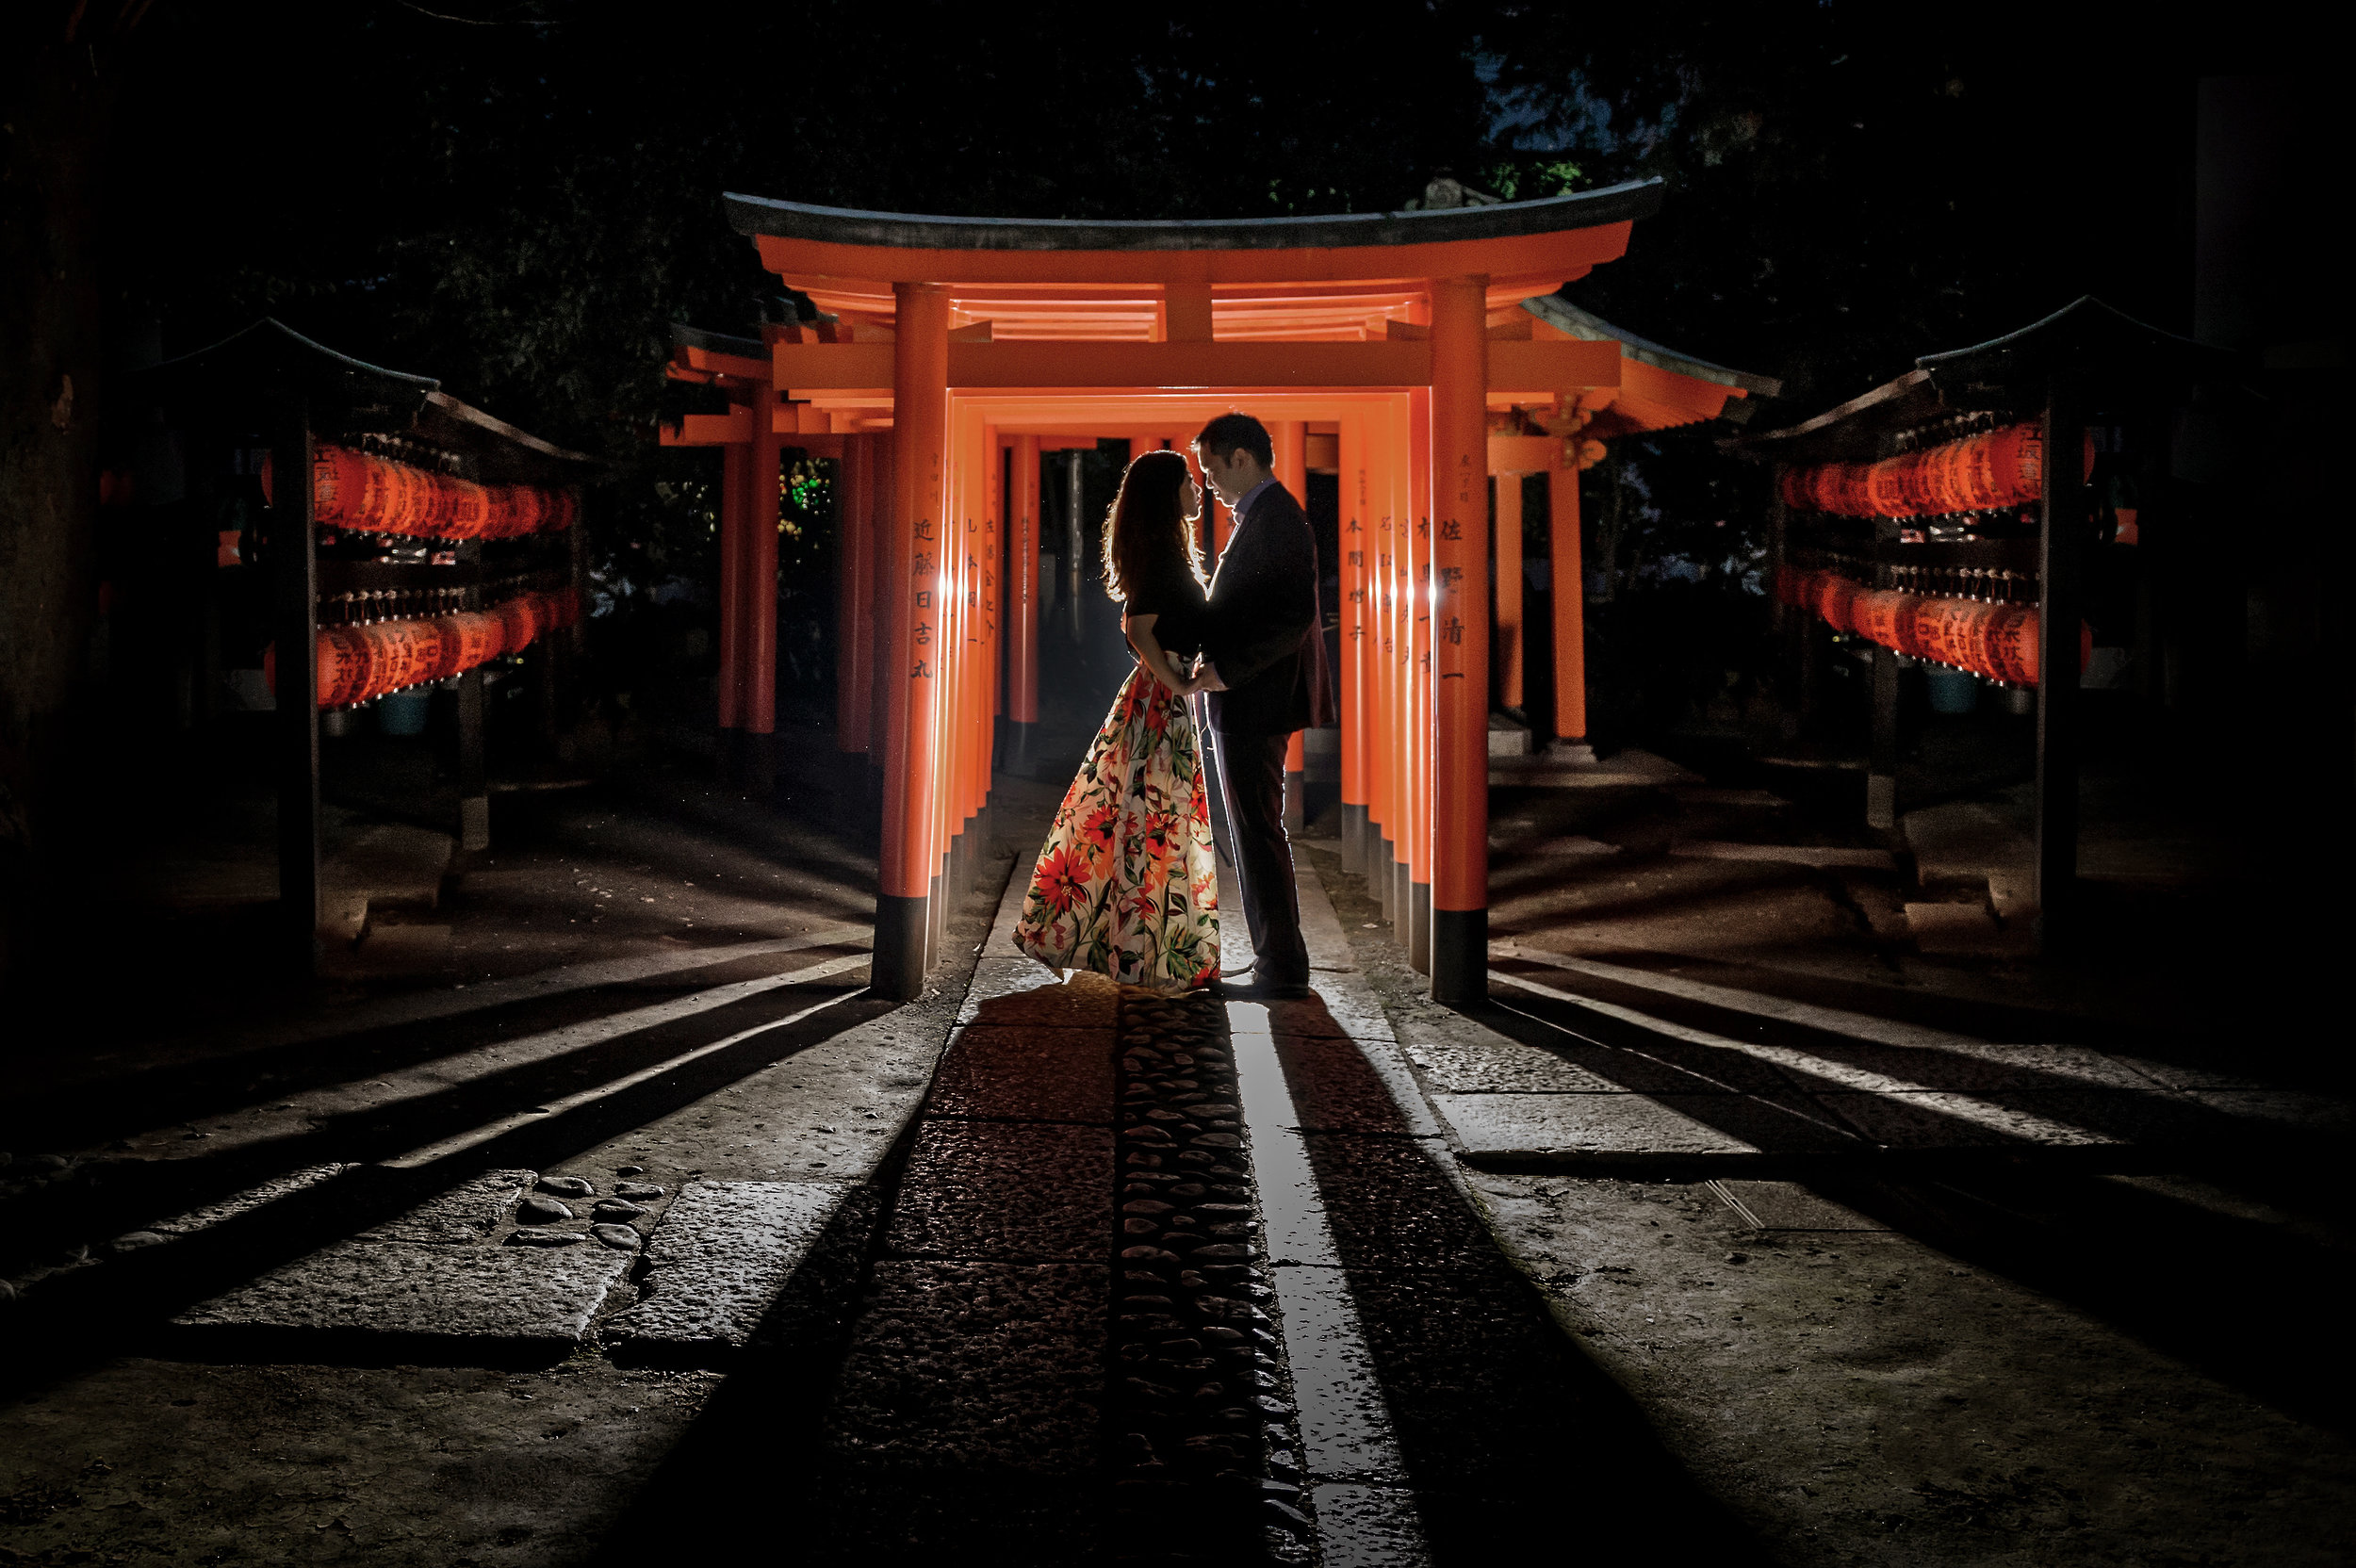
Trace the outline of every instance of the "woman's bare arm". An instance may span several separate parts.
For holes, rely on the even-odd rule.
[[[1167,688],[1178,696],[1189,695],[1197,688],[1196,681],[1180,670],[1153,635],[1153,629],[1158,618],[1153,612],[1123,617],[1123,633],[1142,663]]]

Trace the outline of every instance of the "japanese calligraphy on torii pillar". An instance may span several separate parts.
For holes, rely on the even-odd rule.
[[[1435,574],[1437,588],[1435,610],[1440,629],[1437,664],[1441,680],[1467,678],[1464,632],[1467,612],[1465,597],[1466,568],[1459,564],[1443,564]],[[1487,478],[1484,466],[1476,464],[1471,453],[1460,453],[1450,480],[1452,514],[1440,518],[1437,540],[1442,546],[1463,544],[1467,537],[1464,520],[1485,514]]]
[[[912,554],[911,591],[911,644],[920,651],[911,667],[911,678],[933,679],[932,662],[925,652],[935,641],[935,629],[933,625],[935,554],[927,546],[937,541],[934,520],[919,517],[913,528],[918,546]]]

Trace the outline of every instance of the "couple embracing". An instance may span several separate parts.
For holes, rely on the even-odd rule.
[[[1104,587],[1123,608],[1123,631],[1137,659],[1055,818],[1014,937],[1020,950],[1052,968],[1094,970],[1122,983],[1174,992],[1220,982],[1217,870],[1203,770],[1203,735],[1191,699],[1201,693],[1231,835],[1232,862],[1255,956],[1249,996],[1271,999],[1307,994],[1309,970],[1284,820],[1284,756],[1292,732],[1332,722],[1333,702],[1320,624],[1316,542],[1300,502],[1273,478],[1270,436],[1256,418],[1234,412],[1210,420],[1192,444],[1204,481],[1232,510],[1235,527],[1208,574],[1200,543],[1205,498],[1186,454],[1149,450],[1130,464],[1104,531]]]

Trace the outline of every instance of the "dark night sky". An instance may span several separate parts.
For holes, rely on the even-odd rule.
[[[1896,15],[1888,8],[1799,4],[1660,8],[1568,24],[1553,8],[1444,4],[1381,10],[1281,4],[1252,7],[1247,27],[1127,8],[1033,8],[1003,26],[967,7],[828,3],[747,11],[463,4],[432,8],[501,22],[475,26],[375,0],[341,8],[163,4],[140,30],[112,167],[111,207],[127,230],[119,299],[159,308],[171,350],[270,309],[338,347],[443,376],[452,390],[559,437],[611,449],[644,438],[664,319],[742,328],[761,277],[715,203],[724,188],[884,209],[1022,215],[1219,216],[1393,206],[1437,167],[1545,194],[1567,161],[1582,185],[1658,172],[1671,183],[1667,211],[1640,227],[1628,257],[1577,286],[1579,302],[1647,335],[1792,380],[1793,400],[1819,407],[1903,369],[1913,354],[2002,332],[2087,290],[2176,328],[2188,315],[2192,82],[2217,63],[2189,45],[2074,32],[2052,67],[2033,63],[2031,12]]]

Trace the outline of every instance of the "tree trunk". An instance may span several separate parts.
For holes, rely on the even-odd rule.
[[[0,987],[25,972],[26,933],[36,928],[42,889],[65,869],[57,827],[69,788],[69,734],[95,614],[94,549],[99,415],[105,351],[99,250],[102,164],[115,86],[91,48],[53,45],[26,49],[0,66],[0,100],[8,130],[0,139]]]

